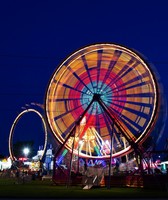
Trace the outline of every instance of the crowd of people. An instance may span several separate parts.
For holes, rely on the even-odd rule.
[[[25,184],[23,183],[33,180],[37,180],[35,179],[41,180],[43,175],[41,169],[37,171],[32,171],[26,168],[25,169],[21,168],[21,169],[19,168],[15,168],[17,169],[7,169],[0,172],[0,177],[5,178],[12,178],[15,182],[17,184],[21,183]]]

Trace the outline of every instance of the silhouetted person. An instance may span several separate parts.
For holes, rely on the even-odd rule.
[[[20,173],[19,169],[17,169],[16,174],[17,185],[19,182]]]
[[[87,170],[87,160],[85,160],[84,165],[84,169],[86,173]]]

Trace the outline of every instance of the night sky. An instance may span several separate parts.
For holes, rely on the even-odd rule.
[[[144,55],[148,60],[154,64],[160,76],[164,89],[164,94],[168,99],[168,58],[167,54],[168,40],[168,21],[167,0],[151,1],[143,0],[139,1],[121,0],[120,1],[106,0],[101,1],[95,0],[86,0],[82,1],[76,0],[66,0],[62,1],[50,0],[4,0],[0,2],[0,154],[9,155],[8,150],[8,142],[9,132],[13,122],[18,114],[23,110],[20,108],[33,102],[43,104],[48,83],[54,71],[65,58],[80,48],[91,44],[100,43],[115,43],[123,45],[136,50]],[[34,140],[37,146],[43,144],[44,135],[41,121],[34,113],[30,113],[22,117],[15,130],[14,139],[27,140]],[[168,126],[167,123],[161,142],[163,149]]]

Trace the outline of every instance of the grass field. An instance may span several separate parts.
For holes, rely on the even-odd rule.
[[[1,177],[0,182],[0,198],[34,198],[73,198],[77,199],[86,198],[94,199],[103,198],[101,199],[110,198],[153,198],[151,199],[158,198],[163,198],[168,199],[168,193],[167,191],[157,190],[152,190],[140,188],[114,188],[107,189],[106,187],[100,188],[93,188],[89,190],[83,190],[82,187],[78,186],[68,186],[70,187],[62,186],[58,186],[54,185],[52,181],[47,180],[43,181],[38,180],[26,182],[17,183],[16,180],[12,179],[2,179]]]

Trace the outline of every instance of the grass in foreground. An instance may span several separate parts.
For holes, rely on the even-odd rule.
[[[102,198],[102,199],[109,198],[162,198],[168,198],[168,192],[159,190],[149,190],[141,188],[114,188],[107,189],[106,187],[102,188],[95,188],[88,190],[83,190],[82,187],[78,186],[69,186],[68,188],[65,186],[58,186],[54,185],[51,181],[32,181],[25,183],[16,184],[14,180],[8,179],[0,179],[0,198],[4,197],[7,198],[40,198],[71,198],[75,199],[88,198],[92,199],[97,198],[95,199]]]

